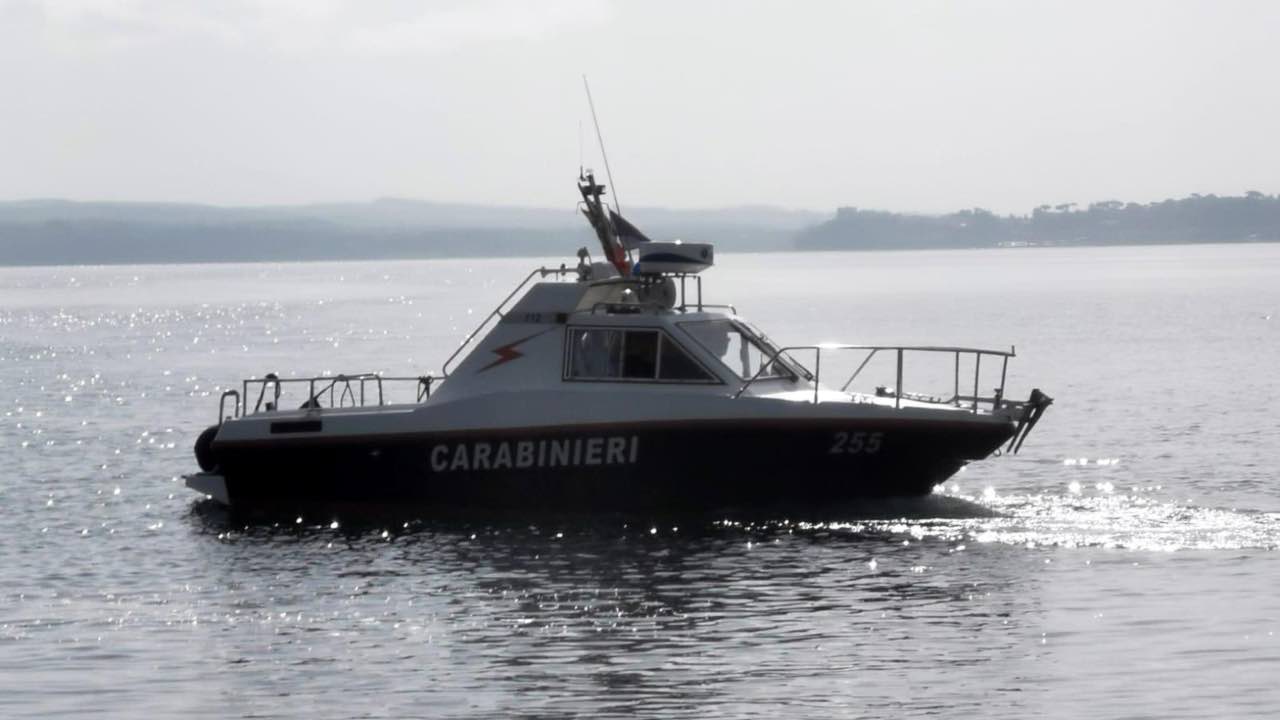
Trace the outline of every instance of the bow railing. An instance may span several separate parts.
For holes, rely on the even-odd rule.
[[[824,352],[866,352],[865,357],[839,389],[846,393],[873,359],[883,353],[894,354],[896,362],[895,383],[892,388],[881,386],[876,389],[877,396],[893,398],[895,407],[900,407],[903,400],[968,408],[976,414],[984,404],[997,409],[1004,400],[1004,389],[1009,359],[1016,356],[1015,349],[1003,350],[946,346],[897,346],[834,344],[788,346],[777,349],[735,393],[734,398],[740,397],[772,367],[789,367],[785,361],[789,353],[810,351],[814,353],[813,379],[813,404],[820,402],[822,357]],[[909,354],[927,354],[949,354],[954,356],[954,373],[952,393],[947,397],[911,393],[904,390],[904,359]],[[1000,364],[1000,383],[991,396],[980,395],[982,360],[989,357]],[[961,378],[962,357],[973,359],[972,391],[968,394],[962,393]]]

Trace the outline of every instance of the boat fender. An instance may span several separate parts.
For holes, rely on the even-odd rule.
[[[210,426],[201,433],[195,442],[194,451],[199,467],[206,472],[214,472],[218,466],[213,450],[212,444],[219,430],[219,426]]]

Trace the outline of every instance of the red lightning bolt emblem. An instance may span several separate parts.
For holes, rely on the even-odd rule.
[[[515,349],[520,345],[548,331],[548,329],[498,347],[491,350],[498,358],[492,362],[478,370],[477,372],[483,372],[516,359],[523,357],[523,353]]]

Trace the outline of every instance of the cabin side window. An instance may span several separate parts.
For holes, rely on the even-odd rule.
[[[656,378],[657,370],[659,335],[658,331],[627,331],[623,333],[624,339],[624,351],[623,376],[628,379],[651,380]]]
[[[569,334],[566,379],[667,382],[716,382],[715,378],[667,336],[659,330],[625,330],[601,328],[571,328]]]
[[[609,379],[622,377],[622,333],[614,330],[600,329],[574,329],[570,339],[570,366],[568,376],[577,379]]]
[[[704,382],[717,382],[703,367],[667,336],[663,334],[661,338],[661,347],[659,367],[659,379],[666,381]]]

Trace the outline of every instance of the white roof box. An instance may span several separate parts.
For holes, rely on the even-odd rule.
[[[668,242],[650,242],[639,245],[639,259],[635,268],[636,274],[692,274],[700,272],[713,264],[714,260],[713,245],[708,243],[685,243],[679,240]]]

